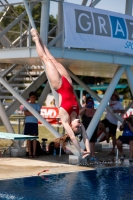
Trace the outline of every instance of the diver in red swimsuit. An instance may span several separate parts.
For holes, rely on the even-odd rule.
[[[60,106],[61,107],[65,109],[70,116],[72,112],[76,112],[77,114],[76,118],[77,117],[79,116],[79,106],[73,91],[73,87],[72,86],[64,76],[62,76],[62,83],[61,87],[57,90],[55,91],[60,94],[62,99]]]
[[[52,87],[59,93],[59,115],[63,125],[72,142],[79,152],[81,156],[83,159],[87,157],[90,153],[90,149],[89,142],[87,135],[83,126],[78,118],[79,112],[79,108],[78,103],[74,94],[72,83],[72,81],[68,73],[64,67],[64,66],[57,62],[55,58],[51,55],[49,51],[46,47],[42,42],[37,31],[35,29],[31,29],[31,33],[33,41],[36,43],[36,48],[38,55],[45,65],[47,75]],[[79,143],[76,138],[74,133],[78,133],[81,132],[86,149],[86,151],[85,151],[80,147]]]

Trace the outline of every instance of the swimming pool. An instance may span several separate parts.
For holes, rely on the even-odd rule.
[[[31,177],[3,180],[0,181],[0,200],[42,200],[40,199],[49,200],[87,200],[133,200],[133,166],[128,167],[110,168],[93,170],[91,171],[87,171],[50,175]]]

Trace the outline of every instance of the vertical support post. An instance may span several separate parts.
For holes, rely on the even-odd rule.
[[[43,90],[39,99],[38,102],[40,105],[43,105],[44,101],[49,93],[50,91],[50,86],[48,81],[47,84],[46,84],[44,89]]]
[[[31,36],[30,32],[31,26],[30,21],[28,25],[27,36],[27,47],[30,47],[31,45]],[[32,12],[31,2],[29,2],[29,8]]]
[[[58,2],[58,22],[57,31],[57,35],[61,33],[62,31],[64,33],[64,29],[63,18],[63,4],[64,0],[60,0],[62,1]],[[59,47],[63,47],[63,40],[64,39],[60,40],[57,42],[57,46]],[[62,36],[63,39],[64,35],[63,33]]]
[[[103,113],[106,106],[110,99],[112,94],[114,91],[117,84],[120,79],[123,72],[124,72],[125,66],[119,66],[107,90],[100,104],[100,105],[97,110],[93,118],[92,119],[90,124],[86,131],[89,139],[91,138],[96,127],[99,121],[102,114]]]
[[[133,16],[132,15],[132,10],[133,0],[126,0],[125,14]]]
[[[28,6],[28,4],[26,0],[23,0],[23,2],[25,6],[27,14],[28,14],[29,20],[31,24],[32,28],[36,28],[35,24],[32,17],[31,12]]]
[[[82,107],[82,103],[81,105],[79,99],[75,90],[74,89],[74,93],[76,97],[77,103],[78,101],[79,109],[83,108]]]
[[[82,106],[82,101],[83,93],[83,89],[80,89],[80,103]]]
[[[20,123],[21,119],[19,118],[17,119],[18,123],[18,134],[20,134]]]
[[[91,3],[91,7],[95,7],[101,0],[96,0]]]
[[[8,117],[3,106],[1,100],[0,102],[0,111],[1,119],[5,127],[7,132],[12,133],[14,133],[14,131],[11,125]],[[18,141],[12,140],[12,142],[13,142],[15,147],[19,149],[20,147]]]
[[[41,14],[41,23],[40,30],[40,34],[42,41],[46,46],[47,44],[48,35],[49,21],[49,16],[50,2],[49,0],[42,0],[41,5],[42,3]]]
[[[126,70],[126,75],[128,80],[129,86],[131,90],[132,96],[133,94],[132,84],[133,82],[131,77],[132,75],[131,67],[129,66],[127,66],[125,72]],[[132,12],[133,0],[126,0],[125,14],[130,15],[132,16]],[[125,112],[132,106],[132,102],[131,105],[127,106],[127,109],[126,107]]]
[[[14,131],[10,123],[8,116],[7,116],[4,108],[1,101],[0,102],[0,110],[1,120],[2,120],[7,132],[12,133],[14,133]]]
[[[89,0],[82,0],[82,4],[80,5],[86,6],[86,5],[88,1]]]
[[[133,95],[133,74],[130,66],[126,66],[126,70],[125,70],[128,82],[132,95]]]
[[[28,29],[26,34],[27,36],[27,47],[30,47],[30,43],[31,39],[30,36],[29,31]]]
[[[22,19],[20,22],[20,47],[22,47]]]

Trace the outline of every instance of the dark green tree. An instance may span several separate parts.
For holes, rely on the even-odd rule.
[[[21,5],[17,5],[19,6],[10,6],[9,10],[6,13],[6,14],[2,20],[0,24],[3,28],[3,29],[5,28],[16,18],[23,12],[25,11],[25,7]],[[38,31],[40,32],[40,28],[41,10],[41,3],[39,3],[33,8],[32,13],[32,15],[36,25]],[[11,41],[13,41],[20,36],[20,23],[19,23],[15,25],[6,35],[9,39]],[[29,20],[27,15],[23,18],[23,22],[24,22],[22,26],[22,30],[23,32],[28,29],[29,25]],[[50,15],[49,20],[49,30],[50,30],[57,24],[57,20],[55,19],[53,15]],[[2,17],[3,13],[7,10],[5,9],[1,12],[0,13],[0,17]],[[54,36],[55,36],[55,34],[51,35]]]

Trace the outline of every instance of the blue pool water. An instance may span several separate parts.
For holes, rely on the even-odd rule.
[[[6,180],[0,180],[0,200],[7,200],[5,199],[12,200],[133,200],[133,166],[129,167],[110,168],[106,169],[99,169],[91,171],[87,171],[72,173],[53,175],[31,177],[21,178]]]

